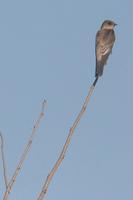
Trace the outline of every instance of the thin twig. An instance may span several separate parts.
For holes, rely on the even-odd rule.
[[[37,200],[42,200],[44,199],[47,192],[49,186],[51,182],[53,177],[65,156],[66,152],[71,141],[71,139],[74,133],[74,131],[81,119],[81,118],[86,110],[88,104],[91,96],[95,87],[96,84],[98,80],[98,78],[97,76],[93,83],[91,87],[89,88],[88,95],[86,97],[82,107],[77,117],[69,131],[68,136],[61,152],[58,159],[50,172],[47,177],[41,191]]]
[[[20,158],[20,161],[19,161],[17,166],[12,177],[9,182],[6,192],[5,192],[3,200],[7,200],[12,188],[14,183],[15,183],[17,177],[21,169],[23,164],[30,149],[31,145],[33,141],[34,135],[35,137],[36,132],[38,129],[41,121],[44,115],[44,109],[46,104],[46,100],[43,101],[43,102],[41,111],[37,120],[34,126],[33,127],[31,135],[25,148]]]
[[[1,150],[2,161],[3,169],[3,173],[5,184],[6,190],[8,185],[7,174],[7,169],[5,160],[4,149],[4,141],[1,131],[0,133],[0,138],[1,142],[0,146]]]

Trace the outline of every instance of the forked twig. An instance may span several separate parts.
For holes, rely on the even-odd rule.
[[[69,131],[68,136],[61,152],[58,159],[50,172],[46,179],[41,191],[37,200],[43,200],[47,192],[49,186],[54,175],[58,169],[59,166],[64,158],[69,145],[71,141],[71,139],[74,133],[74,131],[81,119],[81,118],[83,115],[86,109],[89,102],[90,98],[92,94],[96,84],[98,80],[98,78],[97,76],[94,82],[90,88],[88,92],[88,94],[85,99],[84,103],[77,117]]]
[[[34,126],[33,127],[31,135],[25,148],[20,158],[20,161],[19,161],[17,166],[15,170],[13,175],[8,184],[8,186],[4,195],[4,196],[3,200],[7,200],[12,188],[14,183],[15,183],[17,177],[21,169],[23,164],[30,149],[31,145],[33,141],[33,139],[37,130],[38,130],[42,117],[43,119],[44,113],[44,109],[46,104],[46,100],[43,101],[43,102],[41,111],[37,120]]]
[[[7,168],[5,160],[4,149],[4,140],[1,132],[0,131],[0,135],[1,145],[0,143],[1,153],[2,160],[3,170],[3,174],[6,188],[6,190],[8,185],[7,174]]]

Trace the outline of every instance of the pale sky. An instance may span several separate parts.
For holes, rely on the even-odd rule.
[[[16,0],[8,1],[0,1],[0,64],[1,68],[0,79],[0,129],[5,140],[5,150],[8,172],[8,177],[11,177],[30,134],[34,123],[38,116],[44,97],[48,103],[45,113],[45,116],[37,133],[30,152],[18,177],[9,199],[12,200],[36,200],[41,190],[41,188],[50,170],[57,159],[67,136],[69,130],[83,103],[85,97],[90,86],[94,79],[95,67],[95,35],[101,24],[106,19],[110,19],[115,21],[118,25],[115,30],[116,34],[116,41],[111,55],[105,68],[104,73],[97,85],[86,112],[74,134],[66,156],[58,171],[54,177],[47,194],[46,199],[49,200],[87,199],[96,200],[133,200],[133,152],[133,94],[132,90],[133,82],[133,59],[132,61],[133,29],[132,21],[133,15],[133,2],[130,0],[117,1],[97,0],[90,1],[86,0],[55,0],[44,1],[26,0],[20,1]],[[4,182],[2,176],[2,162],[0,165],[0,196],[3,196],[4,190]]]

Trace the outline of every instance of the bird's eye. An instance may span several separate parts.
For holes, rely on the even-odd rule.
[[[112,22],[108,22],[108,25],[112,25]]]

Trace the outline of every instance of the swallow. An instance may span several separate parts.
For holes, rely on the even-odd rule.
[[[110,54],[111,52],[112,54],[112,50],[115,40],[115,35],[114,28],[117,24],[114,22],[110,20],[105,20],[102,24],[100,30],[97,32],[96,37],[95,49],[96,59],[96,66],[95,77],[98,78],[100,77],[98,76],[102,76],[104,68],[104,64],[105,65]]]

